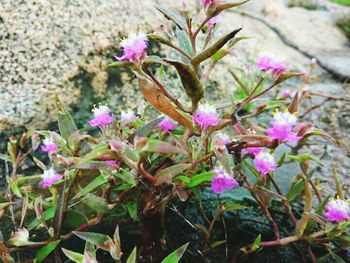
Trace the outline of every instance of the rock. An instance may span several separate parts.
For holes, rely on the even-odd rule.
[[[339,28],[335,26],[336,20],[335,14],[326,10],[309,10],[298,7],[288,7],[289,1],[281,0],[265,0],[245,5],[243,8],[243,13],[247,14],[269,25],[271,29],[275,30],[287,46],[291,46],[296,50],[308,57],[315,57],[320,63],[322,67],[340,79],[345,79],[350,76],[350,49],[348,40],[343,32]]]

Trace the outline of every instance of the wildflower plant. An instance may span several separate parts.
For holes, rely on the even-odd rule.
[[[115,262],[134,262],[142,257],[148,263],[151,258],[168,262],[178,262],[187,247],[200,259],[216,250],[219,244],[224,244],[223,261],[238,262],[269,247],[279,247],[299,243],[305,248],[307,261],[316,262],[315,253],[324,247],[338,246],[337,252],[349,246],[350,236],[347,227],[350,217],[349,202],[338,187],[337,199],[323,198],[314,182],[311,167],[320,161],[303,150],[312,136],[321,136],[333,140],[327,133],[317,128],[317,124],[303,122],[297,113],[299,102],[306,93],[284,96],[276,101],[276,92],[287,79],[304,77],[303,73],[290,72],[285,62],[266,56],[260,57],[254,66],[258,73],[252,76],[254,83],[248,87],[233,68],[229,71],[244,96],[237,97],[233,94],[228,107],[219,107],[213,102],[204,102],[206,81],[219,61],[229,55],[241,39],[241,28],[235,28],[223,36],[217,36],[214,29],[224,11],[244,4],[249,1],[200,1],[199,14],[186,7],[180,10],[157,9],[170,21],[172,33],[165,31],[147,34],[141,33],[132,34],[120,42],[122,55],[116,55],[111,67],[129,67],[137,78],[140,94],[159,115],[154,119],[146,111],[136,113],[133,109],[119,114],[106,105],[95,106],[88,125],[95,136],[77,128],[72,117],[57,97],[56,104],[59,132],[47,131],[29,131],[19,140],[12,138],[8,143],[8,155],[1,156],[11,167],[11,172],[7,177],[7,188],[0,204],[0,210],[10,214],[14,225],[12,238],[0,240],[1,255],[4,262],[15,262],[16,252],[36,248],[36,263],[51,255],[58,263],[63,255],[75,262],[98,262],[98,250],[106,251]],[[173,248],[167,246],[166,233],[161,226],[170,209],[191,225],[184,215],[176,208],[208,192],[218,198],[217,209],[205,217],[208,221],[197,229],[201,233],[205,232],[203,247],[192,250],[194,240],[184,240],[185,244],[167,257],[163,255]],[[266,219],[271,235],[263,236],[259,235],[235,248],[229,246],[225,215],[249,208],[249,206],[260,211]],[[126,222],[136,222],[141,242],[128,256],[122,253],[123,240],[119,234],[119,226]],[[166,74],[168,68],[175,68],[188,101],[180,101],[159,75]],[[117,213],[114,236],[87,231],[94,226],[103,223],[105,219]],[[282,190],[276,172],[288,163],[294,163],[295,173],[286,190]],[[176,53],[171,58],[152,55],[147,48],[150,42],[156,42]],[[84,253],[65,249],[65,241],[75,236],[86,241]],[[289,232],[283,232],[272,212],[276,205],[292,227]],[[222,194],[232,194],[243,189],[250,195],[250,202],[232,199],[227,204]],[[20,170],[27,161],[33,162],[42,171],[25,177]],[[220,221],[225,230],[225,241],[216,240],[212,230],[216,221]],[[271,116],[271,124],[250,126],[262,115]],[[49,157],[41,162],[34,154],[42,149]],[[31,241],[34,232],[40,229],[46,233],[36,241]],[[23,208],[19,220],[13,210],[19,205]],[[331,251],[322,254],[326,258],[336,254]],[[284,152],[277,155],[277,150]]]

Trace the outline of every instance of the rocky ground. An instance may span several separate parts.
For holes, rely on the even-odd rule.
[[[0,8],[0,130],[7,134],[16,127],[34,128],[43,128],[54,119],[53,99],[56,94],[80,116],[87,115],[93,102],[108,101],[113,108],[131,108],[144,103],[138,92],[136,84],[128,72],[108,69],[108,65],[111,61],[121,36],[137,30],[149,32],[157,26],[162,17],[153,8],[158,5],[173,7],[182,3],[166,0],[145,0],[135,5],[129,0],[81,0],[67,1],[33,0],[24,1],[14,0],[1,0]],[[225,67],[239,67],[255,60],[260,53],[271,53],[287,61],[292,69],[298,71],[307,70],[310,59],[314,57],[319,61],[315,72],[318,78],[310,87],[322,92],[345,96],[341,81],[350,76],[350,47],[348,39],[335,25],[337,15],[333,5],[329,7],[324,1],[319,1],[320,9],[309,10],[296,6],[290,7],[292,1],[282,0],[253,0],[241,8],[224,14],[220,22],[220,31],[225,32],[233,28],[243,27],[242,34],[251,38],[237,45],[236,55],[225,60],[225,66],[218,67],[213,73],[209,88],[214,90],[215,97],[219,97],[227,92],[232,93],[235,89]],[[334,159],[340,175],[344,181],[349,178],[347,172],[350,168],[349,149],[350,139],[348,134],[350,110],[346,102],[331,102],[316,111],[313,120],[317,125],[331,133],[340,143],[336,146],[329,145],[326,154],[322,154],[326,164],[322,169],[322,181],[331,182],[330,158]]]

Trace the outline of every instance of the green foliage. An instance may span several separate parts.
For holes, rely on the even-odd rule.
[[[299,101],[310,98],[306,91],[291,100],[281,99],[275,89],[290,79],[300,77],[300,73],[235,68],[228,71],[237,87],[236,93],[225,96],[226,104],[217,108],[200,100],[207,95],[206,85],[216,65],[233,54],[235,45],[248,37],[239,36],[241,29],[232,29],[223,36],[216,36],[216,25],[208,25],[208,20],[228,9],[237,7],[249,1],[215,2],[205,8],[204,20],[197,23],[201,16],[194,17],[196,10],[172,10],[156,7],[174,26],[147,36],[149,40],[165,46],[176,53],[170,57],[148,55],[146,51],[126,61],[111,63],[112,68],[127,67],[135,74],[143,97],[150,105],[136,116],[134,112],[123,113],[121,118],[105,105],[94,110],[94,120],[109,122],[79,130],[74,119],[59,99],[55,100],[59,131],[31,131],[20,138],[11,138],[7,143],[7,154],[1,154],[0,159],[5,160],[12,174],[6,176],[7,189],[0,199],[0,212],[14,223],[14,234],[5,240],[0,236],[0,248],[3,259],[21,246],[23,250],[41,246],[34,260],[42,263],[55,249],[58,258],[58,244],[77,235],[85,244],[84,254],[62,247],[63,254],[74,262],[96,262],[96,249],[103,249],[105,256],[119,262],[136,263],[139,256],[146,260],[167,263],[179,262],[188,247],[188,242],[163,259],[164,252],[191,240],[195,253],[202,256],[221,254],[227,262],[229,254],[236,255],[238,261],[243,257],[264,253],[264,246],[310,246],[348,248],[350,242],[349,221],[328,223],[325,213],[331,197],[322,198],[312,178],[321,162],[304,147],[314,144],[310,137],[319,136],[334,141],[329,134],[316,128],[314,124],[302,122],[292,114],[299,108]],[[170,239],[162,228],[172,212],[186,224],[197,238],[187,236],[175,245],[162,241]],[[288,137],[278,140],[266,132],[272,110],[281,108],[287,110],[279,112],[286,130],[300,138],[298,142],[291,141]],[[187,96],[187,101],[180,101],[169,88],[167,80],[171,74],[178,78]],[[43,137],[57,148],[49,152],[47,158],[41,158],[35,153]],[[121,243],[128,234],[133,236],[124,247],[134,248],[128,258],[123,255]],[[194,205],[191,221],[179,212],[181,206]],[[230,247],[229,224],[236,232],[230,234],[244,239]],[[38,170],[28,176],[22,175],[28,162]],[[107,221],[116,227],[113,237],[102,227]],[[325,251],[323,259],[338,258],[338,251]],[[344,202],[345,197],[335,171],[335,177],[339,196]],[[142,241],[140,250],[135,247],[135,235]],[[177,126],[165,130],[163,125],[167,122]],[[41,182],[48,180],[48,188],[43,189]],[[154,119],[155,111],[165,115]],[[43,231],[42,235],[33,235],[37,231]],[[218,225],[224,233],[218,234]],[[271,125],[281,120],[275,119]],[[319,203],[313,202],[317,196]],[[122,238],[118,234],[121,227]]]

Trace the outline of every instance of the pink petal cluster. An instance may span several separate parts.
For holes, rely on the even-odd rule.
[[[263,147],[248,147],[250,148],[242,149],[242,150],[241,154],[243,155],[247,153],[248,152],[255,157],[257,155],[261,152],[263,151]]]
[[[56,153],[59,149],[59,148],[55,143],[52,138],[47,138],[43,140],[43,146],[42,144],[41,149],[45,152],[52,153]]]
[[[142,33],[137,33],[139,34],[133,34],[131,35],[126,39],[121,42],[121,46],[123,49],[124,53],[121,57],[117,57],[117,55],[115,58],[120,61],[125,60],[132,62],[136,60],[138,60],[146,54],[145,49],[147,48],[148,44],[148,40],[146,35]]]
[[[286,63],[285,62],[274,59],[268,56],[262,56],[258,59],[257,66],[258,68],[263,71],[268,71],[272,72],[273,77],[277,77],[286,71],[288,67]]]
[[[101,105],[98,107],[93,109],[94,117],[93,119],[92,119],[88,122],[90,126],[95,127],[107,128],[106,127],[107,125],[113,122],[114,118],[114,117],[111,113],[110,115],[110,110],[108,106]]]
[[[137,117],[133,111],[129,111],[127,112],[122,112],[121,115],[120,121],[122,126],[124,126],[130,123],[137,121],[139,119],[138,115]]]
[[[165,116],[163,120],[158,124],[159,128],[164,132],[168,132],[176,129],[177,127],[177,123],[173,120],[170,118],[166,116]]]
[[[218,114],[214,106],[212,106],[206,103],[207,104],[200,104],[197,109],[193,116],[194,121],[201,126],[202,129],[205,130],[210,126],[214,126],[218,125],[220,121],[218,115]]]
[[[56,182],[62,179],[63,177],[63,175],[60,175],[52,168],[49,169],[44,171],[44,172],[41,177],[42,177],[42,185],[43,189],[46,189],[50,187]]]
[[[290,95],[290,91],[286,90],[282,91],[281,95],[284,97],[289,97]]]
[[[275,170],[277,168],[277,164],[275,163],[274,156],[271,154],[265,151],[261,151],[260,153],[255,156],[254,161],[256,167],[259,172],[263,174],[266,174],[270,172]]]
[[[212,17],[211,19],[207,21],[206,25],[209,27],[211,27],[218,23],[219,19],[219,15]]]
[[[231,142],[231,140],[229,136],[225,133],[223,133],[219,132],[221,133],[217,133],[213,136],[212,143],[212,147],[215,148],[224,148],[226,145],[227,144]]]
[[[219,166],[214,169],[215,174],[212,179],[212,189],[214,193],[219,194],[223,192],[225,190],[229,190],[239,186],[239,183],[235,180],[233,172],[229,173],[228,173],[223,166]]]
[[[206,8],[215,2],[215,0],[201,0],[202,3]]]
[[[293,128],[297,123],[297,119],[295,115],[296,114],[292,114],[287,111],[283,112],[276,111],[274,114],[274,118],[271,124],[271,128],[267,129],[266,134],[272,139],[276,139],[280,142],[298,142],[301,138],[294,133]]]
[[[328,221],[334,222],[338,222],[348,220],[350,220],[350,209],[349,202],[342,200],[338,199],[334,199],[334,200],[329,201],[327,205],[326,206],[326,210],[325,217],[326,217]]]

